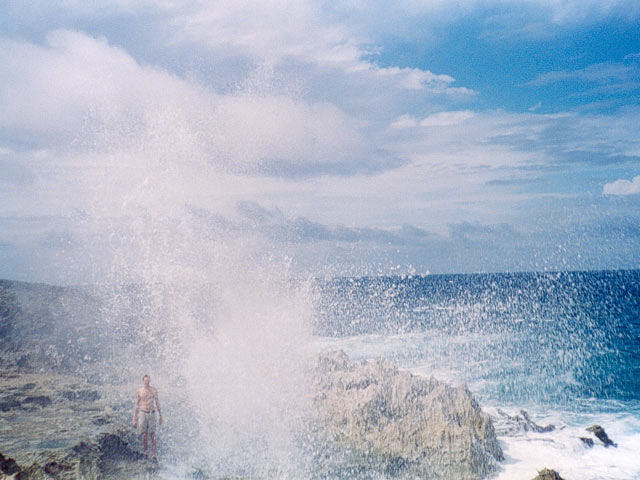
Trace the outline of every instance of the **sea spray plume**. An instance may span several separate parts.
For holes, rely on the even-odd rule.
[[[126,119],[112,119],[103,126],[91,119],[78,141],[89,152],[72,159],[78,171],[69,193],[84,206],[71,220],[76,249],[67,253],[70,283],[79,278],[92,285],[101,307],[101,322],[108,334],[98,340],[95,348],[106,350],[106,359],[96,366],[96,378],[116,383],[129,382],[148,370],[159,389],[166,415],[164,454],[174,457],[187,453],[225,474],[271,475],[296,470],[299,462],[294,439],[306,402],[306,378],[301,370],[313,300],[308,282],[293,277],[288,258],[272,242],[249,224],[234,223],[234,202],[228,199],[238,185],[245,187],[243,196],[250,198],[255,194],[247,177],[241,178],[227,169],[228,161],[216,162],[206,150],[207,141],[193,124],[195,118],[172,104],[150,103],[144,115]]]
[[[308,342],[309,297],[305,286],[290,281],[260,267],[235,269],[238,278],[230,278],[221,286],[219,310],[213,328],[207,331],[200,328],[192,330],[184,368],[190,398],[196,408],[201,434],[201,448],[209,461],[215,460],[230,472],[263,476],[284,475],[299,468],[300,453],[296,446],[297,440],[307,408],[307,379],[304,368],[306,361],[305,347]]]
[[[136,369],[145,368],[168,386],[181,384],[185,403],[178,413],[186,418],[176,420],[190,425],[195,431],[181,433],[191,439],[188,446],[180,441],[176,448],[189,450],[226,473],[268,474],[296,468],[295,434],[305,406],[306,380],[301,369],[304,362],[304,347],[308,341],[312,298],[308,283],[291,278],[287,261],[257,252],[252,239],[235,238],[233,242],[221,235],[217,241],[210,238],[207,229],[197,224],[198,218],[186,212],[182,218],[159,218],[146,214],[119,236],[124,253],[112,252],[114,278],[122,279],[118,288],[102,288],[105,320],[116,330],[122,330],[117,351],[126,350],[126,362],[118,372],[127,376],[134,375]],[[112,370],[120,357],[116,355],[113,363],[107,362],[103,368]],[[131,251],[138,252],[133,262]]]

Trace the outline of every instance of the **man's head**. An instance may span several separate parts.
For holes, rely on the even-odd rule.
[[[148,387],[150,383],[150,376],[146,374],[142,377],[143,386]]]

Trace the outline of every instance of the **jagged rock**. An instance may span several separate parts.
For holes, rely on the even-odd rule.
[[[538,474],[533,480],[563,480],[563,478],[555,471],[550,469],[546,469],[546,468],[541,471]]]
[[[500,424],[496,426],[496,430],[503,434],[511,434],[530,431],[538,433],[547,433],[555,430],[555,426],[551,424],[545,426],[541,426],[532,421],[525,410],[520,410],[520,415],[509,415],[500,409],[496,409],[499,416]]]
[[[587,447],[591,448],[594,446],[594,442],[593,439],[586,437],[579,437],[579,438]]]
[[[337,443],[358,454],[373,467],[390,475],[406,472],[428,478],[461,480],[482,478],[492,472],[503,455],[489,416],[482,411],[466,387],[452,387],[433,378],[426,379],[401,371],[391,363],[383,360],[359,363],[350,361],[344,352],[332,352],[320,355],[317,363],[315,405],[330,437]]]
[[[612,446],[617,447],[617,444],[612,441],[608,436],[604,430],[600,425],[594,425],[585,429],[590,432],[591,432],[601,441],[602,441],[606,448],[607,447]]]

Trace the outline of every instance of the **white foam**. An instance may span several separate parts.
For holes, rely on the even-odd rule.
[[[563,426],[552,433],[538,433],[528,432],[518,435],[500,437],[506,459],[496,480],[529,480],[535,477],[538,471],[547,468],[555,470],[565,479],[600,480],[627,480],[640,479],[640,417],[625,413],[617,415],[609,414],[602,415],[594,414],[589,415],[592,421],[579,426]],[[607,448],[589,432],[585,431],[585,427],[599,422],[605,429],[610,438],[618,444],[618,448],[612,447]],[[589,448],[578,437],[589,437],[594,439],[594,446]],[[555,413],[552,417],[564,417],[563,413]]]

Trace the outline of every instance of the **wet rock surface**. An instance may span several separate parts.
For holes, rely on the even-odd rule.
[[[129,409],[118,400],[118,392],[111,392],[110,400],[105,400],[97,387],[91,386],[72,376],[50,373],[7,372],[3,370],[0,374],[0,405],[4,406],[0,414],[0,478],[31,479],[61,479],[142,478],[147,476],[150,466],[138,450],[135,432],[124,423],[130,415]]]
[[[603,428],[599,425],[594,425],[586,429],[586,430],[593,433],[604,445],[606,447],[612,446],[617,448],[617,444],[612,441],[608,436]]]
[[[421,378],[402,371],[388,361],[353,362],[342,352],[331,352],[319,356],[316,370],[315,403],[319,417],[330,440],[340,447],[349,457],[347,464],[354,468],[376,470],[388,475],[407,475],[413,477],[437,479],[476,479],[485,477],[494,471],[503,454],[490,418],[480,408],[466,387],[452,387],[433,378]]]
[[[544,426],[539,425],[532,421],[525,410],[520,410],[520,415],[510,415],[500,409],[497,409],[496,422],[496,429],[499,434],[514,434],[526,432],[546,433],[554,431],[557,428],[551,424]]]
[[[589,448],[593,447],[594,446],[594,442],[593,439],[586,437],[579,437],[579,438],[583,443],[585,445]]]

